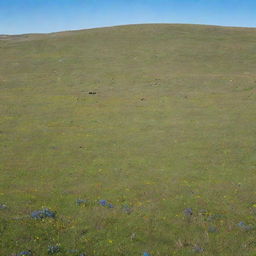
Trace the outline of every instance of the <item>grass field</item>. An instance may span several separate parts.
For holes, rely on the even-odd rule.
[[[59,245],[61,250],[57,255],[75,256],[85,252],[87,256],[142,256],[145,251],[154,256],[184,256],[198,254],[209,256],[256,256],[256,29],[215,27],[211,26],[154,24],[125,26],[40,35],[0,36],[0,240],[0,256],[9,256],[29,249],[37,256],[48,255],[48,246]],[[45,208],[56,211],[56,218],[34,219],[30,217],[31,212]],[[113,208],[101,206],[98,200],[106,200],[113,204]],[[193,208],[192,217],[183,213],[185,208]],[[88,200],[86,204],[77,205],[76,199]]]

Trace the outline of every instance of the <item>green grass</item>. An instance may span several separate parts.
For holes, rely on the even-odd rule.
[[[203,256],[256,256],[255,230],[246,231],[236,226],[241,221],[256,227],[256,94],[256,29],[184,25],[152,25],[126,26],[50,34],[0,37],[0,203],[6,204],[9,208],[0,210],[0,255],[6,256],[29,249],[39,256],[47,255],[48,245],[61,244],[62,252],[58,255],[69,255],[65,250],[76,249],[86,252],[88,256],[121,255],[129,256],[142,255],[145,250],[153,256],[181,256],[194,255],[193,248],[197,245],[204,248]],[[57,212],[57,219],[42,221],[24,218],[33,211],[48,207]],[[105,199],[114,204],[115,208],[109,209],[94,203],[84,207],[75,205],[78,198],[94,201]],[[184,217],[183,210],[192,207],[194,213],[190,221]],[[123,212],[121,208],[126,203],[134,209],[130,215]],[[218,232],[209,234],[208,227],[216,227]],[[207,209],[206,216],[200,215],[200,209]],[[210,221],[207,217],[216,215],[220,217]],[[97,95],[89,95],[88,91],[96,91]]]

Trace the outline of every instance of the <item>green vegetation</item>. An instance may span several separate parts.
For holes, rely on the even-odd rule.
[[[154,256],[184,256],[198,254],[209,256],[256,256],[256,143],[256,29],[184,25],[135,25],[40,35],[0,36],[0,203],[8,207],[0,210],[0,255],[6,256],[26,250],[30,250],[39,256],[48,255],[47,250],[61,250],[57,255],[77,255],[66,250],[78,250],[90,256],[136,256],[147,252]],[[35,219],[28,217],[33,211],[45,208],[56,211],[56,218]],[[101,198],[113,204],[114,208],[101,206],[98,202]],[[84,203],[76,203],[77,199],[90,200]],[[187,208],[192,208],[193,213],[190,217],[189,210],[183,211]],[[47,246],[58,246],[51,249]]]

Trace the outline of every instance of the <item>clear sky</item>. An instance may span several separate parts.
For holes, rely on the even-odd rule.
[[[256,27],[256,0],[0,0],[0,34],[40,33],[89,28],[127,24],[146,23],[182,23],[205,24],[232,26],[239,26]]]

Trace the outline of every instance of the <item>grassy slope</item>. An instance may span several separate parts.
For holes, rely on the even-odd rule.
[[[253,211],[256,200],[256,154],[255,127],[256,105],[256,29],[248,29],[184,25],[136,25],[43,35],[32,35],[2,38],[0,42],[0,189],[0,203],[8,204],[8,209],[0,210],[1,256],[31,248],[38,255],[47,255],[47,245],[59,243],[65,250],[75,248],[85,250],[89,255],[141,255],[143,251],[148,251],[154,255],[191,255],[193,246],[197,244],[205,249],[204,255],[256,255],[255,231],[243,231],[235,225],[240,221],[254,225],[256,221]],[[12,220],[42,207],[48,207],[58,212],[58,220],[34,221],[30,219]],[[100,206],[78,207],[75,203],[77,198],[94,200],[107,199],[115,205],[115,209],[106,209]],[[224,215],[211,223],[197,213],[206,208],[209,215],[218,214]],[[183,209],[192,206],[195,215],[189,223],[184,217]],[[119,209],[123,203],[132,205],[134,210],[129,216]],[[210,226],[218,227],[218,232],[213,234],[207,232]],[[136,239],[130,240],[131,233],[136,233]],[[97,95],[89,95],[88,91],[96,91]]]

